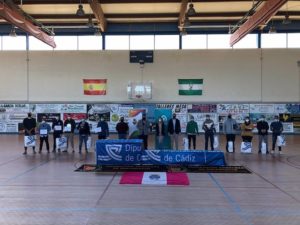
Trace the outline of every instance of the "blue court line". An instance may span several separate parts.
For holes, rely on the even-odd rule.
[[[211,173],[207,173],[216,185],[221,191],[224,195],[227,200],[232,206],[237,214],[243,219],[245,223],[249,225],[254,225],[251,222],[242,211],[242,210],[239,204],[231,197],[229,193],[228,194],[222,186]]]

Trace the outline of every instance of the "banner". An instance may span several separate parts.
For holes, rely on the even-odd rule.
[[[235,114],[246,114],[250,112],[250,108],[249,104],[218,104],[217,107],[217,112],[221,114],[230,114],[228,113]]]
[[[217,111],[217,105],[215,104],[189,104],[188,107],[188,113],[216,113]]]
[[[189,165],[226,166],[225,160],[224,153],[220,151],[203,151],[199,150],[195,151],[185,151],[163,150],[142,150],[142,140],[134,140],[98,140],[96,143],[96,155],[97,165],[133,165],[137,164],[139,165],[143,164],[162,165],[180,164]]]
[[[250,113],[256,113],[269,114],[273,114],[275,110],[274,109],[274,104],[250,104]]]
[[[3,113],[28,113],[30,111],[29,104],[0,104],[0,112]]]

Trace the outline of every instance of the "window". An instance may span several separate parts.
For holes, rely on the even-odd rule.
[[[214,35],[208,35],[208,48],[211,49],[230,49],[230,36],[232,35],[226,34],[224,35],[218,34]]]
[[[127,35],[117,36],[111,36],[107,35],[109,36],[105,36],[105,42],[106,46],[105,49],[110,50],[129,50],[129,36]]]
[[[76,50],[78,49],[77,44],[78,40],[77,36],[56,36],[55,35],[54,40],[56,44],[56,48],[53,50]]]
[[[45,43],[36,38],[32,36],[30,36],[29,39],[29,50],[35,51],[40,50],[53,50],[53,48]]]
[[[130,50],[153,50],[154,48],[154,35],[131,35],[130,38]]]
[[[2,39],[2,44],[3,50],[26,50],[26,36],[16,36],[18,37],[3,36]]]
[[[249,34],[247,35],[237,43],[233,46],[233,48],[238,49],[254,48],[258,48],[258,45],[257,34]]]
[[[155,49],[159,50],[160,49],[179,49],[179,35],[156,35],[155,38]]]
[[[299,43],[300,37],[300,33],[289,33],[288,36],[288,48],[300,48],[300,41]]]
[[[207,47],[207,35],[184,35],[186,36],[182,36],[182,49],[206,49]]]
[[[102,48],[102,36],[97,36],[93,35],[95,36],[78,36],[78,49],[81,50],[101,50]]]
[[[273,33],[271,34],[262,34],[261,43],[261,48],[286,48],[287,46],[287,34],[283,33],[278,34],[278,33],[273,34]]]

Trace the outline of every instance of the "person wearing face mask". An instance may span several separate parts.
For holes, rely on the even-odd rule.
[[[193,142],[193,149],[196,149],[196,135],[199,133],[198,128],[198,124],[194,121],[194,117],[192,115],[190,119],[190,120],[187,124],[186,131],[188,138],[188,146],[190,150],[191,148],[191,142]]]
[[[79,154],[81,154],[82,147],[82,143],[84,142],[86,154],[88,152],[87,145],[88,138],[90,135],[90,127],[89,125],[85,120],[84,118],[78,125],[77,128],[79,132]]]
[[[172,117],[173,118],[169,120],[168,125],[168,132],[171,138],[171,147],[172,145],[174,150],[174,143],[175,145],[175,149],[178,150],[178,139],[181,132],[181,128],[180,121],[176,118],[176,114],[174,113]]]
[[[46,147],[48,154],[49,152],[49,143],[48,136],[51,130],[51,129],[50,125],[46,122],[46,118],[45,116],[42,117],[42,121],[39,125],[40,142],[39,149],[39,153],[41,153],[43,146],[44,141],[46,143]]]
[[[23,120],[23,124],[25,131],[25,136],[33,136],[35,135],[36,123],[36,119],[34,118],[32,118],[32,114],[30,113],[28,113],[28,117]],[[25,150],[23,154],[26,155],[27,153],[27,147],[24,147],[24,151]],[[33,152],[34,154],[36,153],[35,150],[35,146],[31,147],[33,148]]]
[[[146,116],[147,115],[143,114],[142,119],[138,121],[137,126],[139,134],[139,139],[142,139],[143,141],[144,149],[147,150],[148,148],[148,136],[150,128],[150,125],[146,118]]]
[[[63,133],[63,122],[59,117],[55,117],[53,120],[52,126],[53,134],[53,148],[52,152],[56,153],[56,139],[61,137],[61,136]],[[60,152],[60,149],[57,150]]]
[[[67,139],[67,147],[66,151],[68,151],[69,143],[69,141],[72,149],[72,152],[74,152],[74,133],[76,126],[75,120],[71,118],[71,115],[69,114],[68,113],[67,118],[64,122],[64,133]]]
[[[274,154],[275,150],[275,146],[277,139],[277,137],[281,135],[283,130],[283,126],[281,122],[280,123],[279,118],[276,114],[275,119],[272,123],[271,122],[270,128],[272,132],[272,152],[270,153]],[[281,150],[281,146],[278,146],[279,150],[280,155],[282,153]]]
[[[265,121],[265,117],[266,116],[262,115],[259,121],[258,123],[257,121],[257,127],[259,139],[259,144],[258,148],[259,150],[258,152],[260,155],[261,151],[262,143],[263,141],[266,145],[266,151],[267,155],[269,153],[268,148],[268,134],[269,126],[267,122]]]
[[[203,123],[202,128],[204,130],[205,142],[205,150],[208,150],[208,139],[210,139],[211,150],[214,150],[214,135],[216,131],[215,132],[215,127],[214,122],[210,117],[210,115],[206,115],[206,119]]]
[[[228,116],[226,120],[223,125],[223,131],[226,136],[226,151],[229,152],[228,147],[228,142],[230,142],[230,140],[233,144],[233,153],[235,150],[235,137],[238,126],[236,120],[232,118],[232,115],[230,114],[228,114]]]
[[[165,129],[165,125],[163,119],[160,117],[158,120],[158,121],[155,126],[156,134],[156,149],[164,149],[164,145]]]
[[[241,135],[243,143],[244,142],[250,142],[250,143],[252,142],[253,134],[254,125],[251,122],[249,118],[250,117],[246,117],[244,122],[241,126],[241,132],[242,130]]]
[[[100,130],[102,131],[98,132],[98,139],[107,139],[107,138],[109,135],[109,129],[108,124],[105,120],[104,117],[101,117],[100,120],[97,125],[97,128],[101,128]]]
[[[129,128],[128,124],[124,121],[124,117],[122,117],[121,116],[120,121],[121,122],[117,123],[116,128],[116,130],[118,134],[118,138],[121,139],[127,139],[127,135],[129,130]]]

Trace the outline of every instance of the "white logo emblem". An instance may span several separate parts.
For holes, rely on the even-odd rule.
[[[114,144],[115,145],[105,145],[105,146],[107,153],[111,159],[117,160],[118,161],[122,161],[122,156],[120,154],[122,149],[122,145],[118,145]]]

